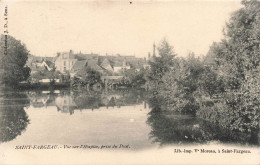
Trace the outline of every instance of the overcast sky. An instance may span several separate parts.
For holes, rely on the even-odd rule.
[[[223,37],[222,30],[226,22],[234,11],[241,7],[240,1],[196,1],[169,1],[165,2],[155,1],[133,1],[131,5],[128,0],[116,1],[79,1],[69,2],[68,1],[42,2],[38,1],[8,2],[8,26],[10,34],[24,43],[32,54],[40,56],[53,56],[59,51],[67,51],[71,49],[75,52],[89,53],[110,54],[135,55],[139,57],[146,57],[149,51],[152,51],[152,45],[154,41],[157,45],[164,36],[174,47],[174,51],[180,56],[186,56],[191,50],[197,54],[206,54],[210,46],[213,41],[219,41]],[[4,5],[2,1],[1,8],[1,13]]]

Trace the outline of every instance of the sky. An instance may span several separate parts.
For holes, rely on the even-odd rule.
[[[39,0],[23,1],[8,1],[1,0],[0,5],[2,18],[3,16],[3,8],[7,3],[8,7],[8,28],[9,34],[22,41],[27,47],[31,54],[39,56],[55,56],[57,52],[69,51],[71,49],[76,53],[80,52],[85,53],[97,53],[102,55],[109,54],[134,55],[137,57],[147,57],[148,52],[152,52],[154,42],[157,46],[163,38],[166,38],[178,56],[185,56],[190,52],[195,52],[196,55],[205,55],[208,51],[210,45],[215,41],[220,41],[223,36],[222,30],[229,19],[232,13],[241,7],[239,0],[227,1],[203,0],[167,1],[137,1],[133,0],[131,5],[128,0],[114,1],[86,1],[82,0],[74,1],[64,1],[60,0],[52,1]],[[0,27],[1,33],[3,32],[3,26]]]

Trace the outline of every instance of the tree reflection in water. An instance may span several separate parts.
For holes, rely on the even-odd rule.
[[[77,108],[82,109],[97,109],[101,106],[103,106],[102,100],[101,98],[101,94],[98,92],[92,91],[89,91],[85,92],[74,92],[72,96],[73,100],[75,103],[77,107]]]
[[[30,104],[35,108],[39,108],[52,106],[56,106],[58,111],[63,113],[67,113],[74,114],[74,110],[95,110],[101,107],[116,107],[120,108],[122,106],[130,106],[134,105],[141,104],[145,101],[144,95],[144,91],[140,90],[118,90],[98,91],[88,90],[76,91],[62,90],[57,93],[53,91],[28,91],[27,94],[30,100]]]
[[[157,142],[161,145],[174,144],[188,144],[195,143],[193,144],[199,143],[197,144],[207,143],[211,141],[215,141],[223,143],[236,144],[256,145],[259,146],[259,142],[258,133],[260,132],[245,133],[230,131],[226,129],[220,127],[207,121],[202,120],[190,115],[173,114],[166,111],[164,109],[161,101],[154,97],[148,101],[151,108],[152,108],[148,115],[147,123],[151,126],[150,138],[151,138],[153,142]]]
[[[26,94],[13,91],[9,91],[1,90],[0,101],[1,101],[0,108],[0,143],[10,141],[14,139],[24,131],[29,123],[29,119],[24,109],[24,107],[29,106],[30,102]]]
[[[47,94],[40,92],[30,91],[25,93],[1,91],[0,100],[0,143],[10,141],[14,139],[24,131],[29,123],[29,119],[24,109],[24,107],[31,105],[32,107],[56,106],[64,112],[68,113],[63,108],[71,109],[72,115],[75,109],[85,110],[90,109],[94,110],[100,107],[127,106],[141,104],[147,100],[145,97],[149,95],[143,91],[136,91],[102,91],[98,92],[92,91],[76,92],[62,91],[58,94],[51,92]],[[253,145],[259,145],[259,137],[258,135],[259,131],[245,134],[240,132],[230,131],[214,124],[197,118],[191,115],[185,115],[169,113],[164,103],[164,100],[154,97],[148,100],[151,110],[148,115],[147,122],[151,126],[150,138],[155,142],[157,142],[162,145],[173,144],[181,144],[206,143],[212,141],[218,141],[224,143],[246,144]]]
[[[89,90],[91,91],[77,92],[73,92],[72,97],[75,104],[78,109],[93,109],[91,110],[97,109],[101,107],[112,107],[116,106],[117,107],[133,105],[140,104],[144,101],[143,91],[133,90],[124,91],[124,90],[119,91],[121,90],[112,91],[114,90],[108,91],[93,91]]]

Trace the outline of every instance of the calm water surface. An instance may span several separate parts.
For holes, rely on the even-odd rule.
[[[102,91],[98,92],[92,91],[78,92],[74,92],[67,90],[55,90],[51,91],[35,91],[13,92],[9,91],[1,92],[0,107],[0,115],[1,119],[0,124],[0,143],[11,146],[18,145],[46,144],[75,145],[79,145],[83,144],[90,145],[110,145],[129,144],[131,148],[135,150],[151,148],[175,144],[198,144],[214,142],[220,143],[240,145],[259,146],[259,139],[257,135],[253,135],[232,132],[222,129],[217,126],[188,115],[165,114],[160,104],[156,99],[152,99],[143,91],[130,90],[112,91]]]

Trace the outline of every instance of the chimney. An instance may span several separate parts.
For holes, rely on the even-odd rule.
[[[153,57],[155,57],[156,56],[155,51],[156,46],[154,42],[153,47]]]
[[[73,53],[73,51],[71,49],[69,52],[69,55],[72,55]]]

